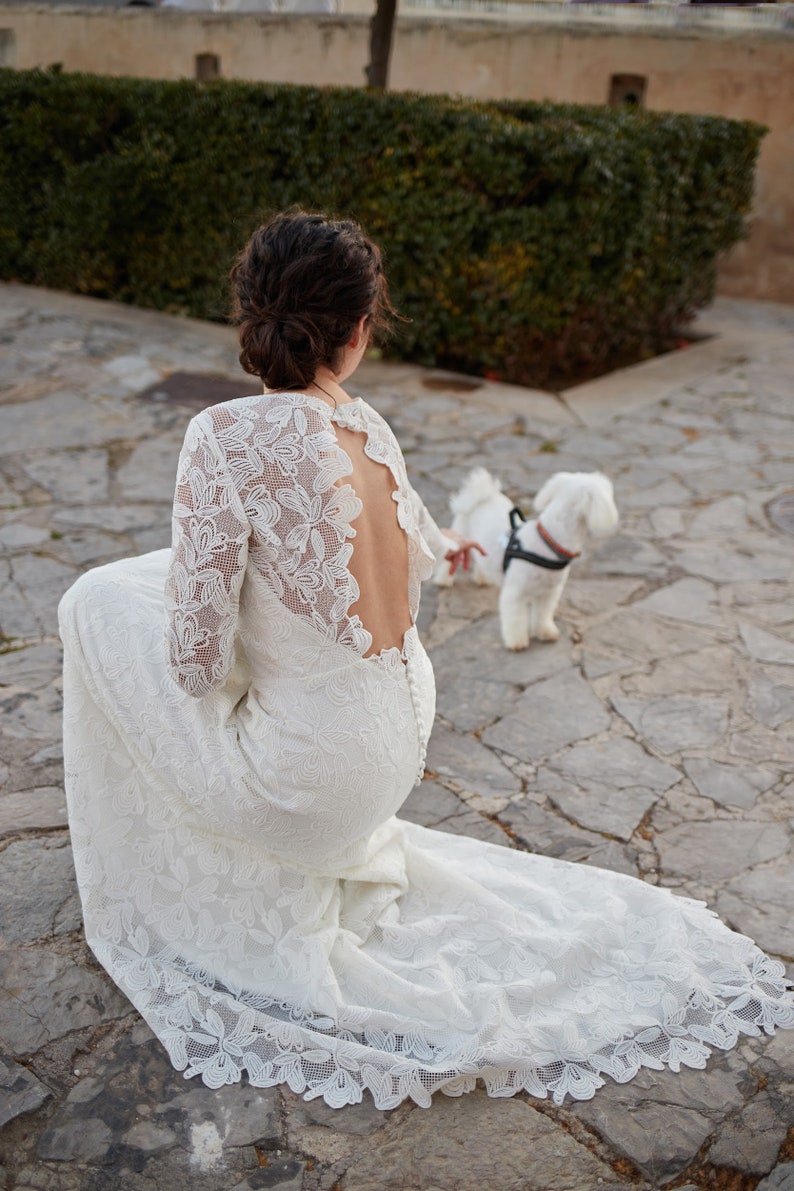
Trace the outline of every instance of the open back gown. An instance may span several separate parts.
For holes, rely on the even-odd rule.
[[[337,439],[337,427],[362,434],[366,456],[391,470],[399,525],[408,538],[410,613],[445,541],[409,483],[398,445],[385,421],[362,400],[332,408],[318,398],[289,392],[255,396],[212,407],[191,421],[178,466],[173,548],[114,563],[85,574],[63,598],[60,612],[65,655],[65,748],[70,824],[87,937],[97,957],[165,1045],[174,1065],[214,1088],[246,1075],[255,1086],[282,1084],[340,1107],[369,1091],[382,1109],[410,1098],[425,1106],[436,1089],[459,1095],[482,1077],[490,1094],[590,1098],[607,1075],[625,1082],[643,1066],[703,1066],[710,1048],[729,1048],[740,1034],[794,1025],[794,1008],[782,966],[726,927],[703,905],[623,875],[429,830],[394,817],[421,774],[436,698],[432,669],[414,626],[399,647],[372,654],[370,634],[350,611],[359,593],[348,566],[360,503],[350,483],[351,461]]]

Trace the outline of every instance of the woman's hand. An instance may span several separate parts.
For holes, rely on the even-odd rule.
[[[449,564],[449,574],[454,575],[459,566],[465,571],[469,572],[471,564],[471,551],[476,550],[485,557],[486,551],[478,542],[464,537],[451,529],[445,529],[441,531],[444,536],[453,540],[456,544],[445,553],[445,559]]]

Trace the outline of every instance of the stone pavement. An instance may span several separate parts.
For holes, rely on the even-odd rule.
[[[482,1093],[379,1114],[367,1103],[336,1111],[283,1090],[209,1089],[172,1071],[161,1048],[89,954],[82,937],[62,793],[57,600],[83,568],[167,544],[175,459],[191,408],[138,396],[175,371],[240,376],[230,330],[19,286],[0,287],[0,834],[0,1002],[2,1191],[182,1191],[583,1191],[671,1186],[736,1191],[794,1189],[794,1030],[716,1057],[705,1072],[645,1073],[627,1086],[606,1086],[592,1102],[557,1108],[531,1099],[489,1100]],[[561,609],[562,640],[509,655],[498,644],[494,592],[465,585],[427,591],[421,621],[437,670],[438,710],[426,777],[404,810],[415,821],[563,858],[617,869],[707,900],[729,923],[784,960],[794,958],[794,870],[789,849],[794,817],[794,607],[791,590],[794,518],[770,521],[770,502],[794,489],[794,310],[758,304],[720,302],[702,322],[716,337],[698,346],[567,392],[562,398],[410,367],[366,362],[355,384],[394,423],[416,485],[443,523],[448,494],[475,463],[490,467],[523,505],[553,470],[603,468],[615,481],[623,527],[574,566]]]

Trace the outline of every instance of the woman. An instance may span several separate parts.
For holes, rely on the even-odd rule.
[[[434,712],[434,676],[415,629],[420,582],[431,574],[435,554],[466,565],[474,543],[445,540],[410,486],[397,442],[380,415],[342,388],[390,308],[378,250],[354,224],[301,213],[280,216],[256,232],[233,271],[244,367],[264,380],[265,393],[212,407],[191,421],[178,466],[172,549],[100,568],[83,577],[62,600],[67,781],[73,842],[89,944],[168,1049],[175,1066],[215,1087],[247,1076],[258,1087],[282,1083],[339,1107],[370,1091],[379,1108],[467,1090],[482,1076],[490,1093],[589,1098],[608,1075],[623,1082],[643,1066],[703,1066],[709,1048],[733,1046],[738,1034],[794,1025],[794,1009],[780,965],[722,925],[704,906],[630,878],[423,829],[394,817],[420,775]]]

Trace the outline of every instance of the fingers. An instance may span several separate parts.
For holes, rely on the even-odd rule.
[[[474,549],[478,550],[481,555],[485,556],[486,552],[480,544],[472,540],[462,539],[459,543],[457,549],[448,552],[446,558],[450,565],[449,570],[449,574],[454,575],[459,566],[467,573],[471,568],[471,551]]]

